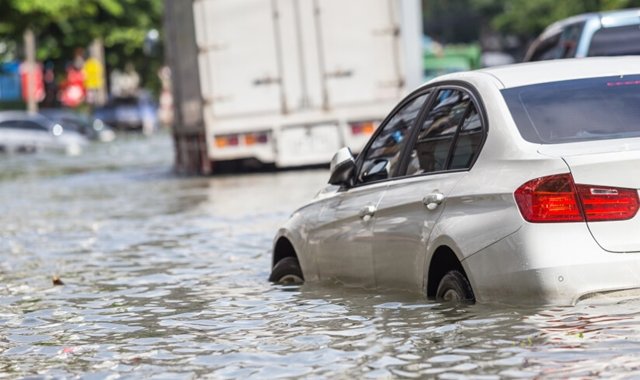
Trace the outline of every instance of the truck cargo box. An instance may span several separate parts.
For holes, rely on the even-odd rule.
[[[223,162],[250,162],[285,167],[326,164],[340,147],[348,146],[357,153],[383,118],[406,91],[418,85],[421,78],[421,14],[418,0],[198,0],[191,2],[167,0],[167,28],[169,62],[174,72],[174,92],[178,121],[175,131],[177,150],[185,150],[182,136],[198,130],[187,124],[196,119],[200,123],[198,144],[206,151],[195,153],[213,164],[212,168]],[[198,97],[192,93],[197,87]],[[196,77],[197,86],[191,85]]]

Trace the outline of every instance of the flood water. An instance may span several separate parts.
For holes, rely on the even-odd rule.
[[[148,138],[121,135],[113,144],[95,145],[78,157],[50,155],[0,156],[0,378],[155,378],[160,379],[223,378],[483,378],[497,378],[640,377],[640,300],[571,307],[524,308],[492,305],[453,306],[428,302],[419,295],[344,288],[337,285],[274,286],[268,283],[271,240],[277,228],[297,206],[313,196],[327,180],[327,170],[293,171],[207,178],[179,178],[171,173],[173,149],[167,133]],[[64,285],[53,285],[56,275]]]

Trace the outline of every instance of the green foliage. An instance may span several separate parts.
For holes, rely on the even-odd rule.
[[[163,0],[0,0],[0,13],[4,16],[0,21],[0,40],[22,42],[22,36],[27,27],[35,31],[37,42],[37,59],[42,60],[52,60],[60,72],[66,63],[72,60],[75,49],[85,48],[96,38],[103,38],[107,65],[111,68],[123,68],[127,62],[132,62],[140,72],[143,82],[147,79],[153,81],[157,79],[155,73],[160,64],[161,57],[146,57],[141,50],[146,33],[151,29],[161,30]]]

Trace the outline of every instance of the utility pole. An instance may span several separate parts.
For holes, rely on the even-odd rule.
[[[405,56],[405,70],[406,74],[405,83],[406,88],[410,90],[418,86],[423,83],[423,75],[422,39],[423,31],[422,8],[422,4],[420,0],[401,0],[401,12],[400,16],[402,27],[402,32],[407,34],[403,37]]]
[[[27,111],[30,113],[37,113],[38,109],[37,101],[35,96],[36,88],[36,80],[35,71],[37,70],[36,59],[36,54],[35,37],[33,32],[31,29],[27,29],[24,33],[24,39],[26,67],[26,75]]]

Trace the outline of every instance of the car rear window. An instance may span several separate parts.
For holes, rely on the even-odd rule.
[[[593,36],[588,52],[588,56],[607,56],[630,55],[635,55],[640,54],[640,24],[635,24],[627,26],[604,28],[597,31]]]
[[[501,91],[519,131],[525,140],[535,143],[550,144],[633,137],[640,137],[640,75],[603,77],[545,83],[506,89]]]

